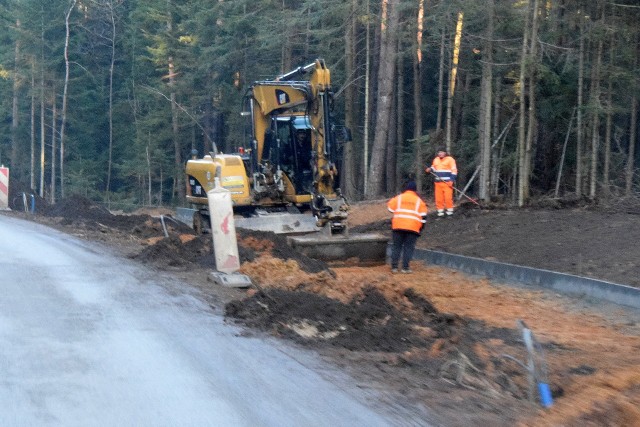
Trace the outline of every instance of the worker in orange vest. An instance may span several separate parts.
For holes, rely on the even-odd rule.
[[[454,158],[448,154],[445,147],[438,148],[437,155],[434,159],[430,167],[425,168],[426,172],[434,175],[435,182],[434,185],[435,201],[438,217],[444,217],[446,208],[446,214],[449,218],[454,212],[453,196],[454,186],[458,174],[456,163]]]
[[[405,191],[389,200],[387,204],[388,210],[393,213],[392,222],[392,238],[391,261],[391,269],[392,273],[397,273],[399,261],[402,253],[402,273],[411,273],[410,264],[417,240],[426,222],[427,206],[417,193],[417,187],[415,181],[410,181],[405,187]]]

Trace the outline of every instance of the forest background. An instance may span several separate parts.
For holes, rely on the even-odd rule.
[[[249,145],[250,123],[240,115],[243,95],[253,81],[269,79],[323,57],[332,73],[335,118],[351,130],[353,139],[342,144],[340,187],[349,200],[373,199],[393,194],[413,174],[421,191],[427,191],[428,178],[423,170],[435,153],[436,146],[445,145],[459,162],[459,184],[482,200],[498,199],[524,207],[534,196],[605,198],[637,195],[639,182],[637,167],[638,72],[640,5],[634,0],[169,0],[0,0],[0,116],[0,163],[11,168],[11,179],[52,202],[69,194],[79,194],[121,210],[143,205],[180,205],[185,202],[184,164],[195,148],[201,155],[212,150],[212,142],[225,154]]]

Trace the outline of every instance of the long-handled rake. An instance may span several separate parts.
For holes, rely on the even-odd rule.
[[[479,207],[482,207],[478,201],[468,196],[461,190],[454,186],[451,187],[456,191],[463,197],[470,201]],[[428,172],[435,177],[438,181],[440,181],[440,177],[439,177],[432,171]]]

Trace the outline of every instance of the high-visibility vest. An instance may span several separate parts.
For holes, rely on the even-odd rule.
[[[388,210],[393,213],[392,226],[392,230],[405,230],[420,233],[423,225],[426,221],[425,218],[427,214],[427,207],[424,201],[418,196],[416,192],[408,190],[397,196],[389,200],[387,204]]]
[[[458,173],[456,163],[452,156],[446,156],[443,158],[437,157],[433,160],[431,168],[434,173],[440,178],[440,181],[455,181]]]

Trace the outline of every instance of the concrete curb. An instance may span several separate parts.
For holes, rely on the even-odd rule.
[[[560,293],[593,298],[638,309],[640,309],[640,289],[629,286],[557,272],[526,267],[435,251],[416,249],[414,255],[414,260],[422,260],[426,264],[446,267],[470,274],[484,276],[490,279],[508,282],[514,282],[525,285],[550,289]]]

